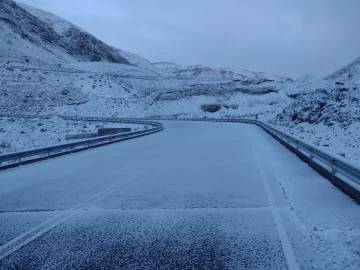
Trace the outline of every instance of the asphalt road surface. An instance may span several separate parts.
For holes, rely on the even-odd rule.
[[[162,132],[139,138],[0,172],[0,269],[360,269],[360,207],[257,126],[231,123],[177,122],[167,121]]]

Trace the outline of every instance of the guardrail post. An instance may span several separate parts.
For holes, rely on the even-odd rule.
[[[314,156],[310,154],[310,160],[309,163],[311,167],[312,165],[312,164]]]
[[[336,173],[337,173],[336,169],[332,168],[331,171],[332,175],[331,176],[331,180],[333,180]]]

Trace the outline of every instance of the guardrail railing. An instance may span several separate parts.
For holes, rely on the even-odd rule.
[[[308,164],[327,178],[341,189],[347,194],[360,203],[360,166],[340,156],[323,149],[315,145],[311,144],[277,129],[258,120],[252,119],[226,119],[204,118],[150,118],[153,120],[167,120],[190,121],[230,122],[247,123],[256,125],[262,128],[267,132],[293,151],[302,156],[306,155],[307,159],[305,160]]]
[[[261,127],[270,133],[275,136],[281,141],[294,147],[298,150],[300,150],[308,154],[310,163],[313,161],[318,160],[330,168],[331,168],[330,172],[333,178],[337,174],[341,174],[343,175],[355,183],[360,185],[360,167],[353,164],[348,160],[342,157],[320,148],[312,144],[310,144],[300,139],[290,135],[273,127],[258,120],[252,119],[222,119],[200,118],[175,118],[171,119],[163,119],[166,120],[199,121],[222,122],[230,122],[247,123],[254,124]]]
[[[154,126],[147,130],[115,135],[66,144],[50,147],[4,155],[0,155],[0,162],[17,160],[20,165],[21,159],[38,155],[45,155],[49,156],[53,153],[76,150],[78,148],[90,147],[94,145],[109,142],[113,142],[157,132],[163,129],[162,123],[154,122],[154,120],[200,121],[221,122],[230,122],[254,124],[262,128],[285,145],[306,154],[308,158],[307,162],[312,166],[316,164],[330,173],[330,180],[335,180],[340,175],[345,176],[346,179],[340,177],[340,181],[344,181],[348,184],[349,181],[356,185],[350,185],[360,192],[360,170],[359,166],[352,164],[349,160],[313,145],[279,130],[258,120],[252,119],[226,119],[204,118],[187,118],[165,117],[137,118],[96,117],[61,116],[66,120],[89,121],[101,121],[125,123],[134,123]],[[26,116],[29,118],[34,118],[37,116]]]
[[[118,134],[91,139],[48,147],[37,149],[13,153],[0,155],[0,169],[17,166],[23,164],[45,159],[51,157],[95,147],[100,145],[112,143],[128,139],[142,136],[157,132],[163,129],[163,125],[157,122],[138,120],[126,120],[117,118],[95,117],[62,117],[67,120],[90,121],[100,121],[125,123],[142,124],[152,126],[152,128],[139,131]],[[36,118],[31,116],[29,118]]]
[[[300,139],[290,135],[275,128],[261,122],[257,121],[256,124],[266,129],[273,134],[277,136],[282,140],[289,144],[293,145],[296,149],[301,150],[305,152],[309,155],[310,163],[317,159],[327,166],[331,168],[332,177],[334,177],[336,173],[340,173],[350,179],[354,182],[360,185],[360,168],[344,158],[338,155],[331,153],[312,144],[307,143]]]

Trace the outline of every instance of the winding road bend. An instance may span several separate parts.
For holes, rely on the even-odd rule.
[[[164,131],[127,141],[11,169],[0,172],[0,269],[360,269],[360,207],[257,126],[247,124],[164,121]]]

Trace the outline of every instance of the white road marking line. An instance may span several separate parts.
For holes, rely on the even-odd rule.
[[[299,266],[296,259],[292,246],[285,229],[283,223],[279,210],[276,206],[275,200],[267,178],[263,169],[261,163],[257,150],[252,140],[255,139],[256,141],[256,134],[251,139],[248,132],[247,134],[249,139],[251,143],[251,145],[257,164],[257,166],[261,176],[267,196],[269,204],[276,226],[277,230],[282,246],[283,251],[287,262],[287,264],[290,270],[300,270]]]
[[[69,210],[70,213],[69,214],[64,216],[63,218],[56,222],[51,224],[51,225],[46,227],[42,230],[31,236],[13,247],[6,251],[2,254],[0,256],[0,260],[10,255],[14,252],[16,251],[30,242],[36,239],[50,230],[54,228],[60,224],[67,220],[77,212]]]
[[[3,254],[0,253],[0,261],[30,242],[36,239],[45,233],[67,220],[76,213],[79,208],[90,201],[93,200],[94,203],[98,202],[112,193],[118,188],[122,187],[131,181],[142,176],[147,173],[147,170],[152,168],[154,163],[158,160],[165,157],[168,158],[175,155],[176,151],[171,151],[166,155],[158,158],[145,168],[143,170],[141,173],[134,177],[129,177],[125,180],[121,182],[118,182],[110,186],[81,202],[76,205],[70,209],[45,221],[37,226],[31,229],[27,232],[17,237],[0,247],[0,252],[3,251]],[[56,220],[60,218],[57,222]]]
[[[92,196],[79,203],[70,209],[55,216],[47,220],[35,227],[13,239],[8,242],[0,247],[0,255],[0,260],[6,257],[23,246],[34,240],[45,233],[54,228],[68,219],[75,214],[77,209],[78,209],[85,204],[93,200],[97,202],[102,199],[109,195],[118,188],[123,186],[131,180],[116,183],[106,188]]]
[[[42,223],[26,232],[18,236],[5,244],[1,246],[0,247],[0,252],[9,246],[25,237],[30,234],[36,231],[45,225],[51,222],[64,215],[67,211],[66,212],[62,212],[59,214],[49,219],[48,219]]]

